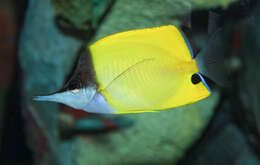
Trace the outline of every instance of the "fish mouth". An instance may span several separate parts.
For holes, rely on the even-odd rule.
[[[55,93],[50,95],[42,96],[36,96],[32,99],[35,101],[45,101],[61,103],[69,106],[76,109],[85,109],[83,108],[88,106],[88,105],[93,99],[96,93],[96,90],[92,88],[80,88],[82,89],[77,89],[65,91],[66,92]]]

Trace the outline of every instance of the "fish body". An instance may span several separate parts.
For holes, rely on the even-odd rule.
[[[160,110],[164,110],[177,107],[195,102],[205,98],[209,96],[211,92],[203,77],[200,73],[190,45],[184,34],[172,25],[158,27],[127,31],[111,35],[95,42],[88,47],[84,56],[79,63],[74,75],[67,85],[66,89],[71,83],[79,82],[75,89],[67,89],[51,95],[45,96],[37,96],[34,100],[45,101],[52,101],[66,104],[74,108],[96,113],[118,113],[116,114],[150,112]],[[200,80],[194,83],[194,77]],[[90,67],[86,67],[87,63],[91,63]]]

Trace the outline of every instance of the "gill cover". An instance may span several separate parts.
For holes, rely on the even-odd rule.
[[[195,102],[205,98],[210,95],[209,89],[204,84],[204,80],[194,85],[191,80],[192,75],[199,72],[195,59],[192,58],[193,54],[190,46],[179,30],[174,26],[170,25],[160,27],[129,31],[115,34],[104,38],[96,42],[89,47],[91,53],[98,86],[98,92],[104,96],[109,105],[116,109],[118,113],[132,113],[143,112],[167,109]]]

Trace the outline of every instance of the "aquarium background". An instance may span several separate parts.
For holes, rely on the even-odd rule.
[[[260,43],[260,13],[258,1],[254,0],[0,0],[0,164],[7,165],[28,165],[32,164],[41,165],[191,165],[256,165],[260,164],[260,91],[260,59],[258,47]],[[206,99],[196,103],[171,110],[154,113],[131,114],[125,115],[98,115],[72,109],[63,105],[51,103],[39,103],[32,101],[32,96],[49,93],[60,89],[66,80],[75,64],[80,50],[100,38],[121,31],[172,24],[177,26],[184,31],[197,52],[207,51],[217,58],[221,57],[222,61],[217,68],[211,70],[211,74],[224,66],[223,75],[227,74],[230,81],[229,86],[220,86],[211,81],[210,84],[213,89],[213,94]],[[211,37],[217,34],[217,38]]]

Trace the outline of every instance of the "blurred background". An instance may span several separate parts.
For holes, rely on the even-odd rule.
[[[0,0],[0,164],[7,165],[154,165],[260,165],[260,64],[260,53],[258,49],[260,45],[260,10],[258,0],[110,0]],[[209,80],[214,93],[206,99],[196,103],[171,110],[154,113],[119,115],[98,115],[88,113],[52,103],[37,103],[32,101],[32,96],[49,93],[60,89],[69,75],[76,61],[81,47],[85,47],[94,41],[108,35],[121,31],[165,25],[174,24],[184,31],[192,44],[195,52],[201,54],[212,54],[213,58],[221,58],[222,62],[214,65],[209,72],[218,76],[227,75],[230,81],[229,86],[219,86]],[[216,67],[223,68],[222,72],[218,73]]]

